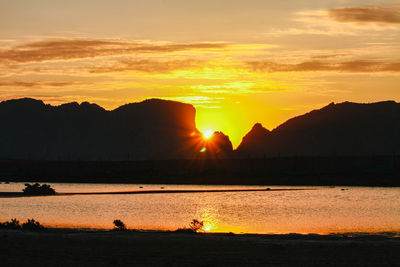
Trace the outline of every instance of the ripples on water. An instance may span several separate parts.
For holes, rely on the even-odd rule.
[[[121,219],[129,228],[144,229],[174,230],[188,225],[192,219],[204,220],[205,228],[211,232],[258,233],[318,233],[323,234],[345,232],[400,232],[400,188],[346,187],[346,191],[340,187],[300,187],[315,190],[287,191],[235,192],[168,194],[112,195],[85,195],[11,198],[0,198],[0,221],[16,217],[21,221],[32,217],[46,225],[60,227],[112,228],[113,219]],[[50,183],[57,192],[94,192],[144,190],[160,190],[163,186],[165,190],[263,188],[301,188],[285,186],[210,186],[184,185],[137,185],[115,184],[72,184]],[[23,183],[4,184],[0,184],[0,192],[19,192],[25,187]]]

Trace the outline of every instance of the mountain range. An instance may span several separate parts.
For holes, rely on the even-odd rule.
[[[152,99],[141,102],[124,105],[108,112],[98,105],[85,102],[79,104],[75,102],[54,106],[48,105],[39,100],[24,98],[0,102],[0,158],[7,159],[112,161],[213,158],[252,158],[306,156],[367,156],[396,155],[400,153],[400,104],[392,101],[364,104],[347,102],[336,104],[332,103],[322,108],[291,119],[270,131],[257,122],[244,138],[234,152],[229,137],[220,132],[216,132],[207,141],[195,127],[195,109],[192,105],[171,101]]]

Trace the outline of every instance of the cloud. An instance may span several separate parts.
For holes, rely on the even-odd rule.
[[[388,63],[384,62],[372,61],[354,60],[356,61],[336,62],[311,61],[307,61],[295,64],[289,64],[279,63],[268,61],[253,61],[247,62],[248,66],[254,71],[261,72],[299,72],[322,71],[350,72],[366,72],[370,73],[377,72],[400,72],[400,62],[394,62]]]
[[[55,60],[65,60],[91,58],[102,56],[112,56],[143,53],[167,53],[190,50],[212,50],[225,48],[228,44],[218,43],[204,43],[174,44],[168,43],[158,44],[139,42],[106,41],[100,40],[65,39],[52,39],[50,40],[36,41],[13,47],[14,48],[0,50],[0,62],[6,63],[11,62],[23,63],[32,62],[39,62]]]
[[[339,37],[344,36],[364,37],[367,35],[376,40],[382,40],[383,32],[393,37],[397,36],[398,28],[398,24],[400,20],[400,6],[392,7],[350,7],[330,9],[320,9],[302,10],[294,13],[293,21],[297,23],[295,28],[277,29],[268,34],[279,36],[292,35],[313,35]]]
[[[144,60],[129,59],[125,59],[117,62],[108,66],[95,67],[88,70],[91,73],[102,73],[117,72],[134,71],[152,73],[169,73],[175,70],[180,70],[198,67],[202,66],[206,61],[189,59],[181,60],[162,60],[162,61],[143,59]]]
[[[400,23],[400,7],[381,7],[377,6],[375,7],[363,7],[365,8],[357,7],[351,7],[332,9],[328,10],[329,17],[333,19],[340,22],[367,22],[390,23]]]
[[[201,92],[211,94],[222,94],[226,93],[233,94],[241,94],[255,92],[269,92],[282,91],[282,88],[273,88],[269,85],[266,85],[259,81],[231,81],[233,82],[228,82],[208,84],[196,84],[189,87],[197,92]]]
[[[88,84],[90,83],[74,82],[46,82],[34,81],[30,82],[18,81],[2,81],[4,82],[0,82],[0,87],[26,87],[30,88],[35,87],[64,87],[77,85]]]
[[[312,56],[312,58],[319,59],[323,59],[334,58],[348,56],[351,54],[349,53],[339,53],[335,54],[325,54]]]
[[[291,36],[302,35],[300,36],[309,35],[335,36],[342,35],[355,35],[355,33],[347,29],[339,28],[335,28],[331,26],[333,25],[321,23],[321,19],[318,20],[319,23],[314,23],[313,18],[308,21],[305,18],[296,20],[307,25],[302,28],[275,29],[275,30],[265,33],[265,35],[274,36],[284,36],[288,35]]]

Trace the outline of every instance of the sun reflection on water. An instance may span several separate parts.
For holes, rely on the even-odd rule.
[[[199,215],[200,221],[203,221],[203,227],[200,232],[207,233],[233,233],[237,234],[244,233],[245,229],[240,228],[229,224],[229,223],[225,221],[220,219],[220,213],[219,209],[214,206],[207,206],[209,207],[205,207],[199,211]]]

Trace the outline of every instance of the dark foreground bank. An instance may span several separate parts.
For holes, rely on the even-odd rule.
[[[0,160],[0,181],[63,182],[113,183],[154,184],[222,184],[255,185],[326,185],[371,186],[400,186],[400,156],[394,155],[392,156],[376,156],[354,157],[333,156],[327,157],[280,157],[251,159],[253,158],[177,160],[115,161],[46,161],[24,160]]]
[[[339,265],[358,266],[400,266],[400,239],[386,236],[367,236],[349,237],[345,236],[291,235],[240,235],[218,234],[193,234],[170,232],[122,232],[108,231],[90,232],[71,230],[50,229],[44,232],[31,232],[0,230],[0,250],[2,266],[335,266]]]

